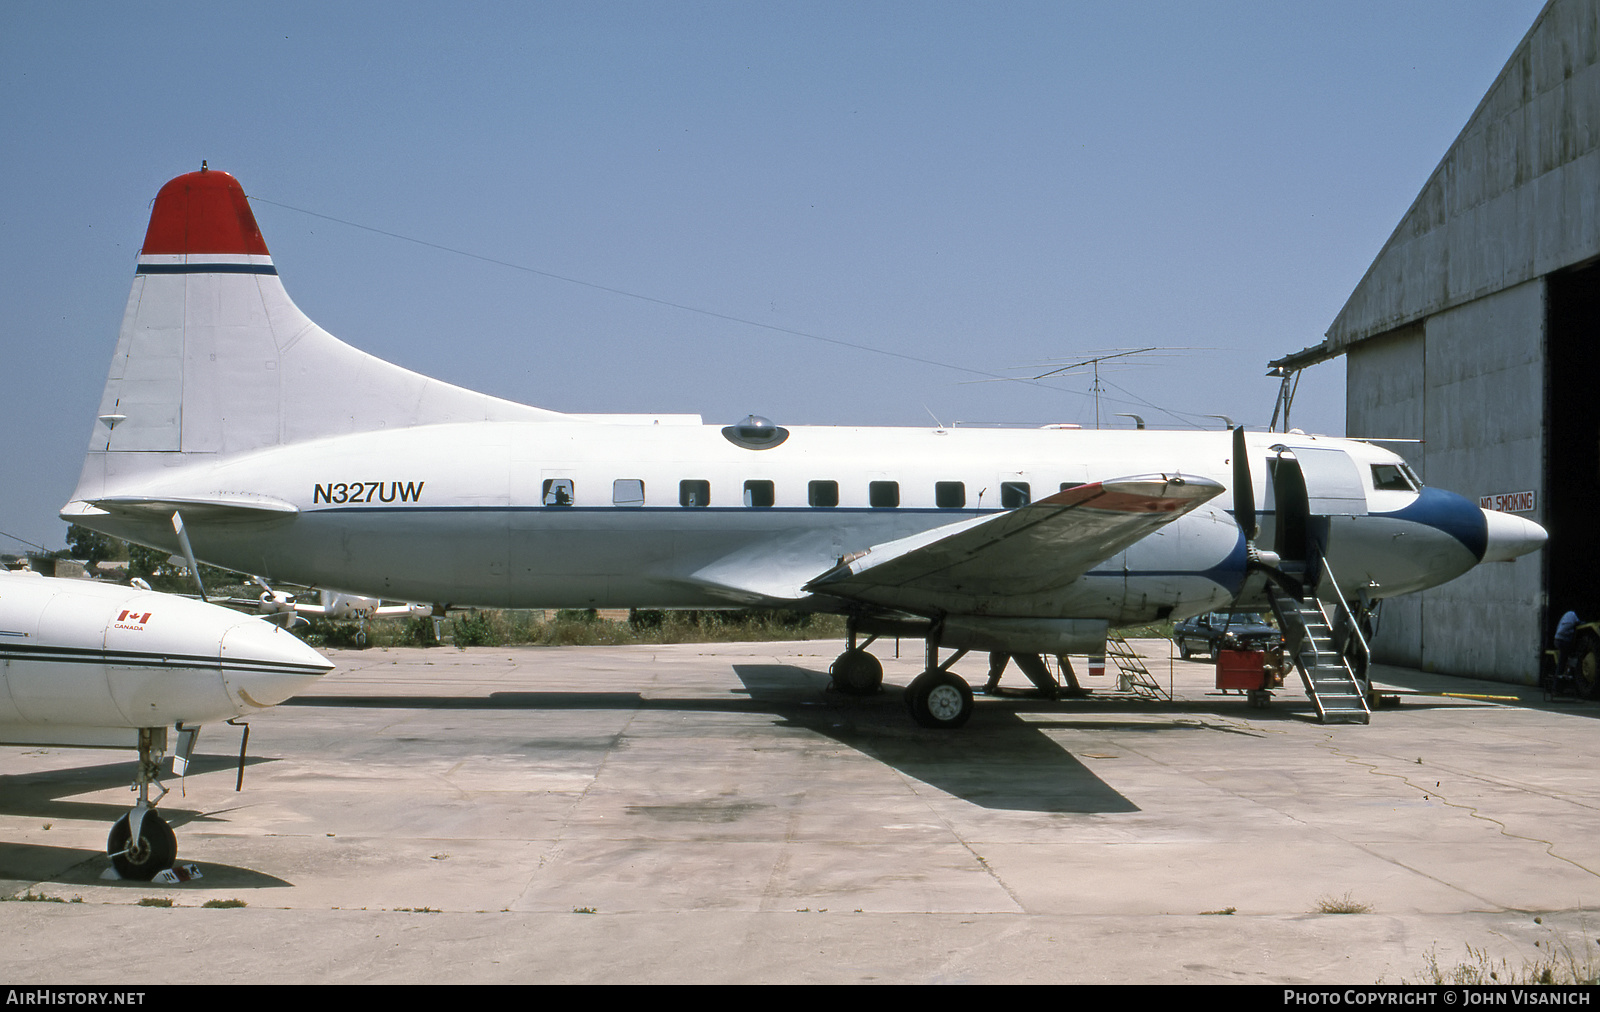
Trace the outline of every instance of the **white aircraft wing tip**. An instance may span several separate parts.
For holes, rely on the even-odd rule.
[[[1082,506],[1105,511],[1137,513],[1187,510],[1219,495],[1225,490],[1225,486],[1209,478],[1194,476],[1156,474],[1125,477],[1071,488],[1038,501],[1042,505]]]

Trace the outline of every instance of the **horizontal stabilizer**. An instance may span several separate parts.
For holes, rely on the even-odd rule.
[[[1008,512],[973,519],[880,545],[810,582],[807,591],[918,611],[1006,613],[1006,599],[1030,598],[1034,601],[1074,581],[1090,569],[1224,491],[1220,483],[1199,477],[1152,475],[1077,486]]]
[[[191,521],[214,522],[236,520],[263,520],[298,513],[298,508],[290,503],[269,497],[241,496],[152,498],[132,496],[110,496],[89,501],[89,505],[104,512],[136,519],[153,519],[170,517],[174,512],[180,512]]]

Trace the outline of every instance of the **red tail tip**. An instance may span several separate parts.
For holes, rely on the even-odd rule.
[[[171,179],[158,193],[142,250],[143,254],[269,254],[242,188],[233,175],[215,170],[204,169]]]

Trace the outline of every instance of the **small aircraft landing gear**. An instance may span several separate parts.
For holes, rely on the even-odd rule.
[[[176,839],[173,831],[155,810],[149,798],[149,788],[153,783],[160,791],[156,803],[168,792],[157,780],[160,760],[165,747],[165,728],[141,728],[139,732],[139,752],[134,789],[140,794],[130,813],[114,823],[108,838],[107,853],[119,875],[126,879],[148,881],[161,871],[171,868],[176,858]]]
[[[176,858],[176,838],[173,831],[158,813],[141,802],[134,811],[118,820],[113,826],[108,838],[107,851],[119,875],[124,879],[148,881],[161,871],[171,868]],[[138,831],[131,829],[134,822],[138,823]]]
[[[838,657],[830,668],[833,687],[845,695],[861,697],[874,695],[881,690],[883,675],[882,665],[866,648],[877,639],[874,634],[858,647],[856,643],[856,633],[853,623],[849,627],[847,649]]]
[[[971,716],[973,708],[973,694],[969,685],[948,669],[967,653],[967,649],[960,649],[941,665],[937,660],[938,650],[936,640],[930,639],[927,644],[928,668],[908,685],[905,691],[905,700],[914,720],[921,726],[936,729],[954,729],[963,726]]]

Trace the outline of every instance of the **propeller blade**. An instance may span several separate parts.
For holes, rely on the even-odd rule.
[[[1247,540],[1253,542],[1258,533],[1254,491],[1249,462],[1249,451],[1246,443],[1244,426],[1233,428],[1233,493],[1235,518]]]

